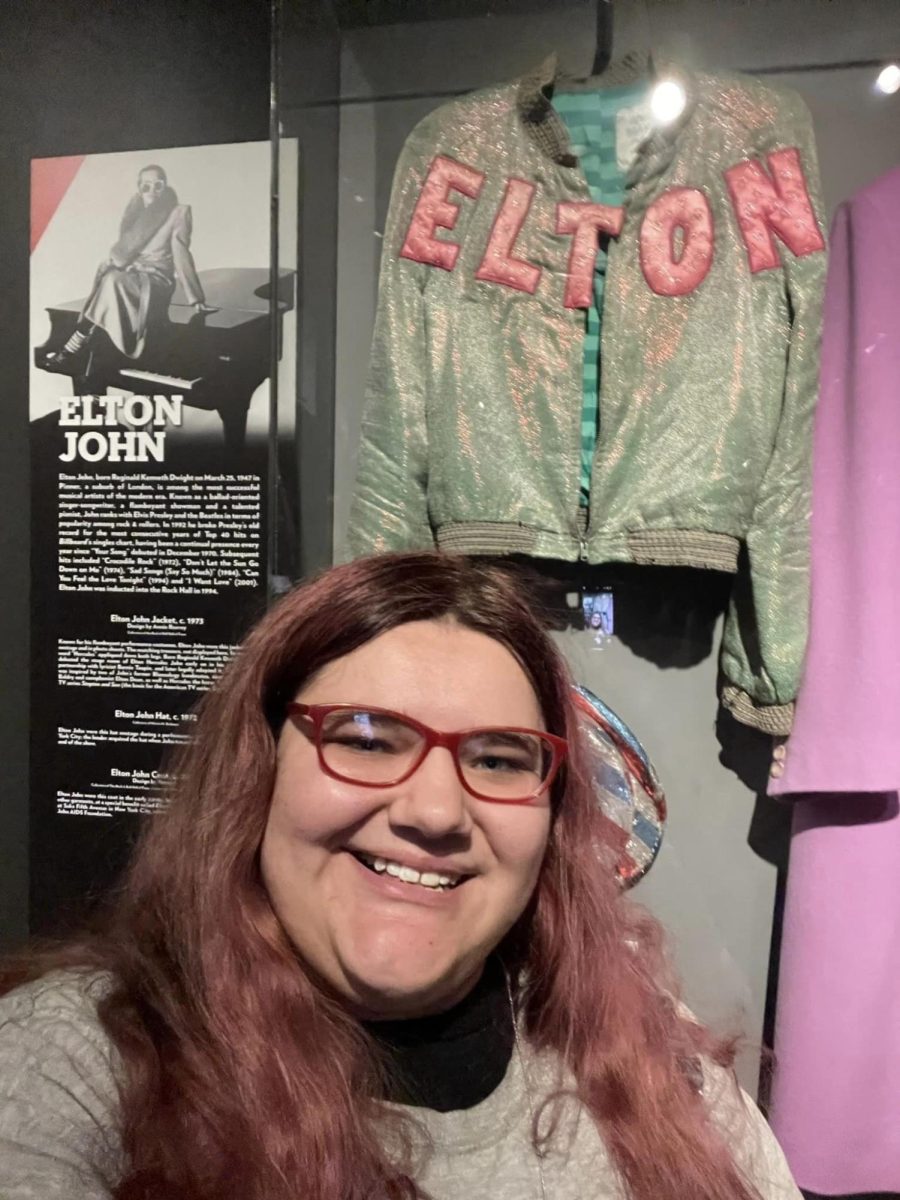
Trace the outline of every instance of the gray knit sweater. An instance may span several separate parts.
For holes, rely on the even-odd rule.
[[[96,1002],[106,985],[103,977],[57,973],[0,999],[0,1200],[111,1200],[111,1188],[122,1174],[122,1155],[117,1133],[116,1055],[96,1016]],[[594,1123],[573,1099],[562,1100],[561,1121],[540,1167],[530,1140],[531,1119],[540,1099],[560,1084],[557,1067],[526,1050],[524,1060],[514,1055],[504,1080],[486,1100],[471,1109],[443,1114],[421,1109],[409,1110],[424,1127],[416,1179],[434,1200],[542,1200],[542,1178],[547,1200],[620,1200],[624,1193]],[[779,1148],[754,1104],[736,1090],[724,1073],[707,1072],[706,1096],[716,1120],[724,1126],[742,1168],[765,1200],[802,1200]]]

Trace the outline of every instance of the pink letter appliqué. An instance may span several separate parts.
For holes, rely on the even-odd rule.
[[[534,265],[514,256],[515,243],[529,212],[536,189],[535,183],[511,177],[507,182],[502,202],[495,218],[483,258],[475,274],[476,279],[500,284],[532,294],[536,291],[541,275],[541,269]]]
[[[614,237],[620,233],[624,222],[624,213],[622,208],[590,202],[564,202],[557,205],[556,233],[573,235],[568,264],[568,274],[565,291],[564,303],[566,308],[589,308],[592,300],[592,280],[598,247],[599,233],[604,231]]]
[[[650,205],[643,220],[640,233],[640,263],[647,283],[654,292],[663,296],[684,295],[696,289],[707,275],[714,257],[714,230],[712,213],[707,197],[701,190],[693,188],[672,188]],[[683,242],[679,252],[674,238],[679,228],[682,232]]]
[[[434,235],[438,228],[453,230],[459,214],[459,206],[448,199],[451,188],[473,199],[478,197],[484,182],[484,173],[445,156],[439,156],[434,159],[415,207],[407,234],[400,252],[400,257],[453,271],[460,251],[460,244],[438,240]]]
[[[824,248],[825,243],[810,200],[798,149],[787,148],[770,153],[766,156],[771,176],[767,174],[760,162],[753,160],[743,161],[727,169],[724,173],[747,253],[750,268],[753,273],[780,266],[780,259],[773,235],[773,231],[795,256],[803,256]]]

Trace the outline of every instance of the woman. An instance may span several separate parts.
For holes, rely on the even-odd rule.
[[[48,357],[47,366],[64,368],[85,354],[98,329],[105,331],[116,348],[127,357],[138,358],[144,351],[149,325],[165,319],[177,276],[189,302],[197,313],[215,311],[207,305],[190,249],[192,227],[190,206],[180,205],[162,167],[154,164],[140,170],[136,191],[125,208],[117,242],[111,247],[109,256],[98,268],[90,294],[85,301],[75,330],[61,350]]]
[[[5,1199],[352,1200],[429,1196],[437,1200],[686,1200],[800,1197],[762,1119],[725,1071],[732,1051],[687,1017],[665,968],[657,924],[618,892],[604,844],[607,830],[586,782],[564,665],[516,587],[500,570],[454,557],[418,554],[372,557],[332,570],[290,594],[262,620],[201,706],[195,739],[181,754],[170,805],[148,825],[104,931],[61,950],[27,958],[6,973],[0,1016],[0,1193]]]

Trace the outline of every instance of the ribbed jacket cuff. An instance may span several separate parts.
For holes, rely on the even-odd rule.
[[[776,737],[784,737],[790,734],[793,721],[794,703],[771,705],[757,705],[746,692],[736,686],[728,685],[722,690],[722,703],[739,722]]]

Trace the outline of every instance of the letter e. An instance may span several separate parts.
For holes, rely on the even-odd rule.
[[[81,425],[81,420],[80,411],[82,407],[82,397],[74,396],[60,398],[60,404],[59,425],[63,426],[76,425]]]
[[[451,230],[455,227],[460,207],[449,200],[449,191],[453,189],[473,199],[479,196],[485,177],[483,173],[445,156],[439,156],[434,159],[417,201],[406,237],[399,256],[452,272],[461,249],[457,243],[438,240],[435,236],[437,228]]]

